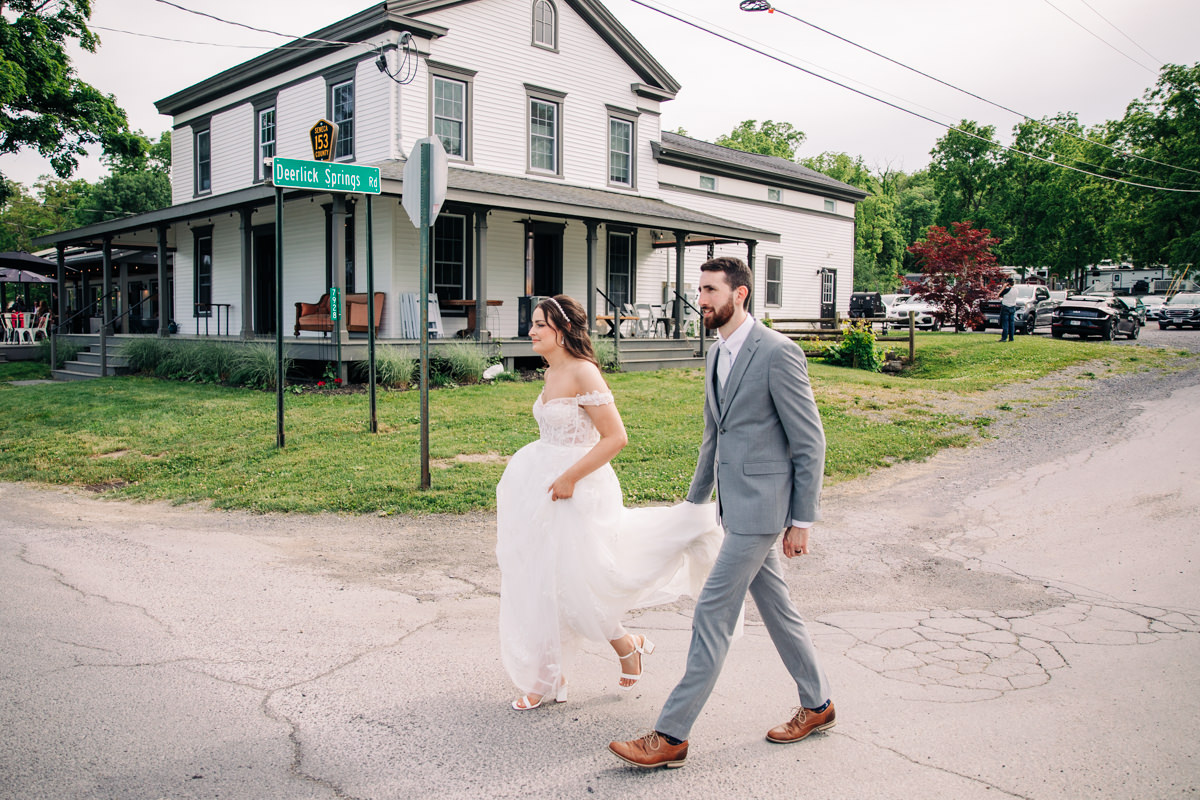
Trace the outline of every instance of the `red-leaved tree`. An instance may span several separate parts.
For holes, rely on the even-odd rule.
[[[911,292],[939,308],[935,315],[944,324],[952,323],[956,331],[962,331],[967,326],[982,322],[978,306],[980,300],[994,296],[1007,274],[996,265],[996,258],[990,249],[1001,241],[991,236],[989,229],[973,229],[971,221],[952,223],[953,233],[940,226],[932,225],[927,230],[925,239],[917,242],[907,248],[916,258],[923,277],[921,281],[906,281]]]

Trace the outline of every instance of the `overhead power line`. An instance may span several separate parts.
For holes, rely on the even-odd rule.
[[[1158,191],[1193,194],[1200,194],[1200,189],[1192,189],[1157,186],[1096,173],[999,143],[958,127],[944,123],[925,115],[835,80],[780,57],[751,46],[730,36],[725,35],[639,0],[629,0],[635,4],[770,59],[864,97],[938,126],[987,143],[1008,151],[1067,170],[1116,183]]]
[[[1153,63],[1161,65],[1164,61],[1150,52],[1102,14],[1086,0],[1079,0],[1094,13],[1136,47],[1152,59]]]
[[[1077,20],[1068,13],[1049,0],[1044,0],[1044,2],[1086,32],[1107,46],[1133,63],[1152,73],[1157,75],[1156,70],[1149,67],[1118,48]]]
[[[740,10],[752,12],[766,11],[787,17],[843,42],[939,84],[1021,118],[1029,122],[1071,137],[1077,140],[1105,148],[1117,154],[1160,166],[1200,175],[1200,171],[1159,161],[1127,152],[1101,141],[1082,136],[1064,127],[1043,122],[1028,115],[899,61],[887,55],[865,46],[779,8],[773,6],[766,0],[741,0]],[[1121,170],[1115,170],[1131,177],[1140,177],[1139,175]],[[1087,166],[1100,167],[1076,159]]]

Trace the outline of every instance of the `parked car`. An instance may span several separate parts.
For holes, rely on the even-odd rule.
[[[1200,327],[1200,293],[1178,293],[1173,296],[1161,306],[1158,318],[1159,327],[1164,330],[1174,325],[1182,329],[1185,325],[1191,327]]]
[[[937,306],[918,297],[910,297],[902,302],[898,301],[890,307],[886,320],[889,325],[902,325],[907,326],[910,312],[915,312],[914,326],[919,329],[940,330],[942,322],[934,315],[939,310]]]
[[[1049,291],[1051,301],[1052,299],[1056,304],[1065,301],[1068,295],[1068,292],[1064,290]]]
[[[906,301],[911,297],[911,294],[905,293],[897,293],[895,294],[882,294],[881,297],[884,307],[884,316],[888,314],[895,303]]]
[[[1058,304],[1050,298],[1050,293],[1044,285],[1018,284],[1012,288],[1017,294],[1015,328],[1018,333],[1032,334],[1037,327],[1051,326],[1053,310]],[[1002,302],[999,297],[981,301],[980,308],[983,323],[974,327],[974,331],[982,331],[988,328],[1000,328],[999,318]]]
[[[1147,321],[1157,321],[1160,316],[1160,309],[1164,302],[1164,298],[1160,296],[1148,295],[1141,298],[1146,309]]]
[[[1121,302],[1132,309],[1137,317],[1140,325],[1145,325],[1148,317],[1148,313],[1145,306],[1140,297],[1124,294],[1118,294],[1112,291],[1090,291],[1083,293],[1090,296],[1107,297],[1115,297]]]
[[[853,292],[849,304],[849,317],[853,319],[862,318],[874,318],[884,316],[885,310],[881,295],[877,292]]]
[[[1090,295],[1077,295],[1069,297],[1054,310],[1051,329],[1053,337],[1059,338],[1068,333],[1084,338],[1095,336],[1111,340],[1122,334],[1130,339],[1138,338],[1141,326],[1133,310],[1119,298]]]

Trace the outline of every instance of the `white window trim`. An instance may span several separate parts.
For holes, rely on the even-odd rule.
[[[358,104],[356,80],[356,64],[348,68],[341,69],[326,75],[326,107],[327,119],[339,125],[338,136],[333,161],[344,162],[351,162],[355,160],[357,138]],[[354,110],[351,116],[350,149],[349,153],[339,156],[335,152],[342,147],[346,140],[345,131],[341,129],[341,124],[335,117],[335,91],[348,84],[351,88]]]
[[[427,60],[427,65],[430,71],[429,92],[429,136],[435,135],[435,91],[437,79],[462,83],[464,87],[463,136],[463,155],[454,155],[447,153],[448,157],[458,162],[469,164],[473,162],[473,104],[474,91],[473,78],[477,72]]]
[[[213,173],[212,138],[210,123],[206,120],[203,124],[192,125],[193,141],[193,196],[203,196],[212,194]],[[200,151],[199,142],[202,135],[207,137],[208,145],[208,187],[202,188],[200,184]]]
[[[781,203],[783,199],[782,193],[782,189],[775,187],[768,187],[767,192],[767,196],[768,202]]]
[[[778,256],[767,256],[765,260],[766,268],[764,278],[764,306],[774,308],[782,307],[783,285],[783,258]],[[778,302],[770,302],[770,288],[772,283],[778,284]],[[778,270],[778,279],[772,281],[771,276],[771,267],[772,262],[776,263]]]
[[[272,156],[278,153],[278,117],[276,104],[272,102],[254,106],[254,179],[256,183],[264,181],[267,177],[266,170],[263,162],[266,157],[263,152],[262,131],[262,115],[268,112],[272,113],[273,119],[274,136],[272,143],[274,151]]]
[[[837,213],[837,201],[834,199],[824,198],[824,211],[827,213]]]
[[[556,4],[551,0],[535,0],[531,5],[531,46],[558,53],[558,40],[560,15]],[[548,7],[553,17],[551,26],[552,42],[548,43],[539,41],[537,37],[538,25],[537,15],[538,9],[543,6]]]
[[[719,184],[717,177],[709,175],[699,175],[699,188],[703,191],[712,191],[714,192],[718,190]],[[712,181],[712,187],[706,187],[703,182],[707,179]]]
[[[566,93],[542,87],[525,84],[526,93],[525,106],[526,132],[525,140],[527,153],[526,168],[528,174],[557,177],[564,177],[564,155],[563,151],[564,135],[564,113]],[[532,109],[534,101],[551,105],[555,108],[555,162],[553,170],[533,166]]]
[[[637,114],[611,106],[607,106],[608,113],[605,131],[605,145],[606,161],[605,165],[607,185],[615,188],[630,189],[637,189],[637,161],[638,137]],[[630,136],[629,163],[629,179],[628,184],[612,180],[612,161],[611,130],[613,121],[629,125]]]

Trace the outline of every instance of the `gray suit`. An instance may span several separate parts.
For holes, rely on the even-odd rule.
[[[817,521],[824,462],[825,436],[809,383],[805,356],[793,342],[755,321],[735,360],[723,392],[715,386],[716,346],[709,352],[704,431],[697,467],[687,499],[695,504],[709,501],[715,489],[726,534],[720,554],[697,602],[685,675],[668,699],[654,728],[677,739],[686,739],[713,687],[726,656],[747,591],[751,594],[775,646],[796,684],[802,706],[815,709],[829,699],[829,688],[805,626],[790,597],[775,542],[792,520]]]

